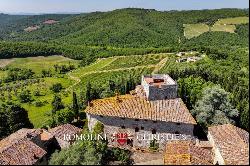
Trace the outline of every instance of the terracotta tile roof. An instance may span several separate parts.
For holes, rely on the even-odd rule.
[[[225,124],[223,125],[213,126],[208,128],[208,131],[211,135],[214,141],[215,145],[219,150],[224,160],[226,165],[249,165],[249,134],[248,132],[233,125],[229,124]]]
[[[5,138],[0,141],[0,149],[5,146],[12,143],[13,142],[20,139],[26,138],[31,139],[40,135],[44,130],[38,129],[31,129],[23,128],[19,130]]]
[[[208,141],[200,141],[196,144],[198,147],[207,148],[212,148],[212,146],[210,142]]]
[[[79,128],[74,126],[75,125],[68,124],[64,124],[62,125],[61,125],[51,129],[49,129],[49,131],[54,137],[59,138],[63,140],[64,140],[64,136],[65,134],[72,135],[78,134],[83,130]]]
[[[41,148],[37,145],[31,141],[28,140],[24,138],[22,139],[16,140],[7,146],[4,146],[6,147],[0,149],[0,164],[3,165],[31,165],[36,164],[37,161],[43,157],[46,153],[46,151]]]
[[[190,141],[179,140],[177,141],[170,141],[170,142],[166,144],[166,149],[164,157],[164,164],[167,165],[212,165],[212,162],[213,160],[211,151],[208,150],[197,146]]]
[[[131,95],[123,95],[121,96],[108,98],[104,99],[100,99],[92,101],[85,111],[87,113],[98,115],[118,117],[137,119],[145,119],[157,121],[163,121],[181,123],[196,124],[196,122],[189,111],[186,107],[181,98],[162,100],[148,101],[145,99]]]

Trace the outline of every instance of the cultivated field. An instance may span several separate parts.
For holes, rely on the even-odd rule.
[[[234,25],[240,24],[244,24],[249,23],[249,17],[237,17],[233,18],[230,18],[220,19],[217,21],[210,27],[207,25],[202,23],[194,24],[184,24],[184,36],[188,39],[192,39],[190,38],[196,37],[206,32],[211,31],[221,31],[225,32],[234,33],[236,29],[236,26]]]
[[[44,69],[46,70],[50,69],[53,70],[53,67],[56,63],[57,65],[66,64],[78,64],[78,61],[74,60],[61,56],[49,56],[47,57],[41,56],[37,57],[33,57],[21,58],[15,58],[11,59],[14,60],[6,66],[11,67],[24,68],[31,69],[36,73],[42,73],[40,72]]]
[[[211,27],[211,31],[221,31],[225,32],[234,33],[236,29],[236,26],[234,25],[227,25],[215,24]]]
[[[236,17],[232,18],[228,18],[220,19],[214,24],[233,24],[231,25],[240,24],[244,24],[249,23],[249,17]]]
[[[4,67],[9,68],[28,68],[35,72],[34,79],[20,81],[16,81],[7,83],[2,83],[1,97],[0,100],[6,101],[9,100],[19,104],[28,111],[28,115],[35,128],[38,128],[46,125],[51,118],[50,114],[52,109],[51,103],[55,94],[50,89],[51,86],[56,83],[61,83],[64,89],[59,93],[65,106],[72,104],[72,90],[79,92],[85,90],[87,82],[90,82],[93,87],[108,87],[108,80],[117,80],[121,83],[123,78],[128,78],[133,75],[133,79],[140,80],[141,74],[149,74],[153,72],[156,72],[162,68],[168,61],[170,54],[151,54],[149,55],[119,56],[107,58],[102,58],[98,59],[93,63],[85,67],[78,68],[78,61],[59,56],[40,57],[18,58],[14,58]],[[54,65],[59,65],[62,64],[72,64],[77,68],[64,74],[55,73]],[[32,101],[28,103],[21,103],[17,97],[23,90],[29,90],[31,95]],[[52,76],[50,77],[41,78],[41,72],[43,69],[52,71]],[[1,79],[3,79],[8,71],[4,71],[0,70]],[[35,95],[34,91],[39,91],[40,95]],[[43,103],[38,107],[37,103]]]
[[[184,36],[188,39],[199,36],[200,35],[203,33],[208,32],[209,30],[209,26],[205,24],[201,23],[197,24],[184,24]]]

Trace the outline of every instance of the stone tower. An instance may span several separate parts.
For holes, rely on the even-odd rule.
[[[165,74],[154,74],[156,75],[152,75],[148,76],[149,75],[142,76],[141,84],[148,100],[157,100],[172,99],[177,98],[177,92],[178,86],[177,84],[169,75]]]

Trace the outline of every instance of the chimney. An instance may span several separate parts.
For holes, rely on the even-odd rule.
[[[115,95],[115,99],[117,102],[121,102],[121,98],[120,100],[119,93],[117,92],[115,93],[116,97]]]
[[[88,106],[92,107],[93,105],[93,103],[89,101],[88,102]]]

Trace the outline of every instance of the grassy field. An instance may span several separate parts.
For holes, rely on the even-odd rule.
[[[236,31],[236,26],[234,25],[227,25],[215,24],[211,27],[211,31],[221,31],[225,32],[234,33],[235,29]]]
[[[225,32],[234,33],[236,29],[236,26],[234,25],[240,24],[244,24],[249,23],[249,17],[236,17],[234,18],[228,18],[220,19],[217,21],[210,27],[207,25],[202,23],[192,24],[184,24],[184,36],[188,39],[192,39],[190,38],[196,37],[202,34],[211,30],[212,31],[221,31]]]
[[[205,24],[201,23],[197,24],[184,24],[184,36],[188,39],[199,36],[200,35],[203,33],[208,32],[209,30],[209,26]]]
[[[44,69],[49,69],[53,70],[53,67],[56,63],[57,65],[64,64],[73,64],[77,65],[78,63],[78,61],[63,57],[64,56],[49,56],[47,57],[41,56],[37,57],[33,57],[21,58],[14,58],[12,62],[6,66],[10,67],[25,68],[31,69],[36,73],[42,73],[40,72]]]
[[[238,24],[244,24],[249,23],[249,17],[236,17],[232,18],[228,18],[220,19],[214,24],[229,24],[233,25]]]
[[[35,83],[25,86],[24,89],[31,91],[32,101],[31,103],[19,103],[19,101],[15,95],[14,96],[14,92],[10,92],[12,93],[12,98],[11,100],[17,103],[18,103],[28,111],[28,115],[30,120],[33,124],[35,128],[41,127],[42,126],[46,123],[49,118],[46,114],[50,113],[52,108],[51,107],[51,103],[53,99],[54,93],[49,89],[53,84],[57,83],[61,83],[63,87],[63,89],[65,89],[74,83],[74,81],[67,78],[44,78],[43,81],[38,82],[40,83]],[[64,93],[64,91],[63,90],[60,94],[62,98],[64,104],[70,104],[72,99],[72,97],[71,93]],[[34,104],[39,101],[45,103],[44,106],[38,107]],[[40,92],[40,96],[36,96],[32,93],[36,90]],[[4,96],[8,96],[8,92],[6,91],[5,90],[4,95]],[[11,83],[7,84],[12,86],[16,83]],[[22,89],[18,89],[18,93],[19,93],[23,90]],[[17,83],[22,83],[25,81],[20,81]]]

